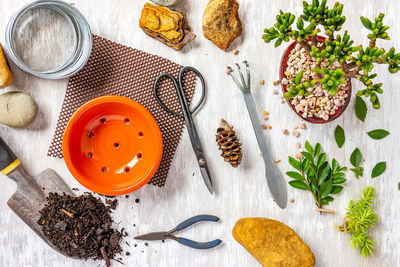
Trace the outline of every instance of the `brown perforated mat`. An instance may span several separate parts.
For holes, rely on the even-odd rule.
[[[141,51],[110,41],[98,36],[93,36],[93,49],[92,54],[86,66],[78,73],[69,79],[67,90],[58,121],[55,134],[48,152],[48,156],[63,158],[62,141],[64,130],[70,117],[81,105],[94,98],[106,95],[118,95],[130,98],[140,103],[153,114],[161,130],[164,143],[164,149],[162,161],[157,172],[149,183],[158,186],[164,186],[172,160],[183,132],[184,120],[165,112],[158,104],[153,94],[153,87],[155,79],[162,73],[170,73],[177,77],[182,66],[164,58]],[[164,82],[160,90],[162,99],[166,105],[175,110],[179,110],[180,106],[175,89],[171,82]],[[185,77],[185,89],[189,101],[192,101],[196,80],[194,73],[188,73]]]

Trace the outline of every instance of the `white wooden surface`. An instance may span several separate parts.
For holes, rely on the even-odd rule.
[[[400,160],[398,139],[400,128],[398,121],[400,92],[399,87],[400,75],[389,75],[384,67],[378,67],[378,80],[384,82],[385,93],[381,97],[382,109],[370,111],[364,124],[355,117],[353,101],[343,116],[336,121],[326,125],[307,125],[308,129],[301,132],[300,138],[282,136],[281,128],[290,128],[302,121],[285,104],[281,104],[273,93],[272,81],[277,79],[279,62],[286,45],[277,49],[263,43],[261,37],[264,27],[272,25],[277,12],[282,9],[298,14],[303,6],[300,0],[240,0],[240,12],[244,27],[243,35],[235,41],[230,48],[241,50],[238,56],[220,50],[202,36],[201,27],[202,14],[207,4],[206,0],[182,0],[178,8],[186,13],[197,39],[182,51],[177,52],[146,36],[138,27],[138,21],[144,0],[74,0],[75,4],[87,18],[94,33],[118,42],[198,68],[206,78],[208,90],[207,102],[195,117],[217,192],[216,196],[210,196],[204,185],[186,132],[176,153],[166,186],[159,188],[149,185],[131,194],[130,198],[122,198],[114,217],[131,235],[126,239],[132,246],[126,248],[132,255],[123,259],[126,266],[260,266],[232,237],[231,231],[236,221],[243,217],[265,217],[279,220],[292,227],[309,246],[316,256],[316,266],[375,266],[400,266],[400,203],[400,193],[396,187],[400,180],[397,169]],[[359,147],[365,158],[365,175],[357,181],[350,172],[344,190],[329,207],[336,210],[337,214],[320,216],[314,209],[312,198],[309,193],[288,188],[288,195],[296,200],[283,211],[271,200],[266,184],[263,165],[241,94],[224,72],[226,65],[247,58],[252,66],[253,82],[253,91],[260,114],[263,109],[270,111],[270,122],[273,128],[265,134],[271,139],[273,155],[283,160],[279,165],[282,172],[290,170],[286,157],[297,152],[295,145],[297,141],[303,142],[307,139],[313,143],[320,142],[331,157],[336,157],[342,165],[349,165],[349,157],[355,147]],[[7,90],[19,90],[31,94],[37,101],[40,107],[40,114],[35,123],[26,129],[13,129],[0,125],[0,134],[20,158],[29,172],[35,174],[48,167],[52,167],[73,187],[82,188],[69,173],[63,161],[46,157],[66,89],[67,80],[55,81],[40,80],[22,72],[12,65],[16,82]],[[0,201],[0,266],[98,266],[98,262],[82,262],[69,259],[54,252],[45,244],[7,207],[6,202],[15,190],[15,184],[2,175]],[[356,197],[366,185],[373,185],[377,190],[377,211],[381,219],[373,234],[377,249],[373,258],[364,259],[354,250],[347,245],[347,237],[334,229],[334,223],[340,223],[349,200]],[[398,18],[400,10],[400,1],[378,0],[358,1],[345,1],[346,28],[357,43],[366,43],[366,30],[361,28],[359,16],[374,17],[381,11],[387,15],[384,22],[390,26],[391,41],[378,42],[379,46],[400,48],[400,33]],[[140,233],[171,228],[183,219],[202,213],[215,214],[223,220],[219,223],[205,223],[184,232],[184,236],[202,241],[220,238],[224,241],[222,247],[209,251],[198,251],[184,247],[172,241],[164,242],[151,242],[147,248],[142,242],[134,242],[133,236]],[[214,133],[221,117],[233,124],[243,143],[244,159],[239,169],[233,169],[220,158],[214,139]],[[4,40],[4,30],[10,15],[29,0],[0,0],[0,40]],[[346,145],[341,149],[337,149],[332,132],[338,123],[346,130]],[[383,127],[391,132],[390,136],[380,141],[372,141],[364,132]],[[379,161],[388,161],[388,169],[381,177],[371,180],[370,175],[372,166]],[[265,86],[258,85],[259,78],[267,81]],[[354,89],[361,88],[359,83],[354,82]],[[136,198],[140,198],[140,204],[135,203]]]

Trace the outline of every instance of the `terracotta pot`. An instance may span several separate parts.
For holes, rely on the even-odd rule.
[[[330,122],[336,119],[341,116],[348,106],[351,98],[352,88],[351,81],[348,82],[348,87],[349,87],[347,91],[348,96],[345,101],[344,105],[340,107],[339,108],[334,115],[331,115],[328,120],[324,120],[320,118],[313,117],[309,118],[303,118],[302,116],[303,112],[301,112],[297,113],[295,107],[290,103],[290,99],[286,99],[286,101],[293,111],[300,117],[308,122],[312,123],[321,124]],[[284,79],[282,78],[287,78],[285,74],[290,53],[295,47],[297,43],[295,40],[293,43],[291,43],[284,53],[281,60],[280,71],[280,80]],[[281,84],[281,86],[283,94],[285,94],[288,90],[286,85]],[[324,42],[325,38],[326,37],[318,36],[317,38],[318,42]]]

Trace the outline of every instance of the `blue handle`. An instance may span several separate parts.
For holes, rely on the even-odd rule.
[[[195,242],[195,241],[184,238],[180,238],[181,237],[177,238],[177,240],[180,244],[196,249],[210,249],[216,247],[222,243],[223,242],[219,239],[214,240],[209,242]]]
[[[185,221],[179,224],[174,230],[176,231],[180,231],[187,228],[192,225],[198,222],[205,221],[219,222],[219,218],[215,216],[209,215],[199,215],[188,219]]]

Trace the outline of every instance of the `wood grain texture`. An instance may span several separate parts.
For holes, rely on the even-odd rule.
[[[286,104],[281,104],[273,93],[272,81],[277,79],[280,59],[286,45],[277,49],[263,43],[261,36],[264,28],[273,24],[276,12],[282,9],[298,14],[302,6],[302,0],[239,0],[244,29],[242,36],[235,41],[228,52],[223,52],[202,36],[201,29],[202,14],[207,4],[206,0],[182,0],[178,8],[187,14],[189,23],[198,37],[181,52],[177,52],[148,37],[138,27],[140,12],[145,0],[74,0],[75,6],[81,10],[88,20],[94,33],[117,42],[168,58],[180,64],[194,66],[203,74],[207,82],[208,92],[206,103],[195,118],[217,191],[216,196],[210,196],[202,181],[188,136],[185,132],[172,165],[166,187],[160,188],[148,185],[126,198],[122,197],[114,219],[131,234],[127,239],[131,247],[124,246],[132,255],[124,258],[125,266],[260,266],[232,237],[230,232],[238,218],[254,216],[275,219],[283,222],[294,229],[310,247],[316,257],[317,266],[329,266],[375,267],[400,266],[400,212],[400,193],[396,187],[400,179],[396,168],[400,159],[398,137],[400,133],[398,115],[400,108],[397,102],[400,98],[400,75],[390,75],[384,67],[377,67],[378,80],[384,82],[385,93],[381,97],[382,108],[376,111],[371,109],[364,124],[355,117],[353,102],[341,118],[327,125],[308,125],[299,138],[282,136],[281,129],[286,128],[290,129],[301,121]],[[348,172],[349,180],[339,197],[329,207],[338,213],[320,216],[314,209],[310,193],[288,188],[290,197],[296,199],[284,211],[272,202],[265,180],[263,164],[241,94],[224,72],[227,65],[244,59],[248,59],[252,67],[253,83],[253,93],[260,112],[265,109],[269,110],[272,130],[266,132],[266,138],[270,138],[272,153],[283,161],[278,165],[283,173],[291,168],[286,160],[288,155],[296,153],[296,141],[304,142],[308,138],[312,143],[321,142],[331,158],[336,157],[340,163],[348,165],[350,156],[355,147],[359,147],[365,158],[365,176],[357,180]],[[12,65],[16,82],[7,90],[18,90],[31,94],[38,102],[40,109],[36,122],[26,129],[13,129],[0,125],[0,134],[20,158],[29,173],[35,174],[48,167],[54,168],[71,187],[78,187],[83,190],[69,173],[63,161],[45,157],[53,134],[68,80],[54,81],[41,80],[24,73]],[[43,242],[8,208],[6,202],[15,191],[15,184],[1,175],[0,214],[0,266],[98,266],[98,262],[82,262],[69,259],[53,251]],[[377,249],[373,258],[365,259],[347,245],[347,237],[335,231],[334,223],[341,223],[348,201],[356,197],[367,184],[377,188],[377,210],[380,220],[373,234]],[[386,13],[384,22],[392,26],[389,31],[392,41],[381,41],[377,44],[389,49],[392,45],[400,49],[400,32],[398,20],[400,1],[379,0],[357,1],[344,1],[347,20],[345,27],[357,43],[367,44],[365,29],[361,28],[359,16],[374,17],[380,12]],[[199,251],[184,247],[172,241],[150,243],[148,248],[142,242],[134,242],[133,236],[140,233],[171,228],[188,217],[203,213],[215,214],[223,220],[219,223],[209,223],[201,224],[182,233],[186,237],[202,241],[219,238],[225,241],[221,247],[208,251]],[[219,155],[214,135],[221,116],[233,125],[243,144],[243,164],[237,169],[230,168]],[[29,0],[0,0],[0,41],[4,41],[4,30],[10,15]],[[334,142],[333,133],[337,123],[345,128],[347,140],[343,148],[339,150]],[[365,133],[376,128],[385,128],[392,134],[380,141],[373,141]],[[378,161],[387,161],[388,169],[383,175],[375,179],[369,178],[372,168]],[[234,56],[231,49],[240,49],[240,55]],[[263,87],[256,82],[263,78],[267,83]],[[360,83],[354,82],[355,91],[361,88]],[[140,204],[135,203],[136,198],[140,198]]]

